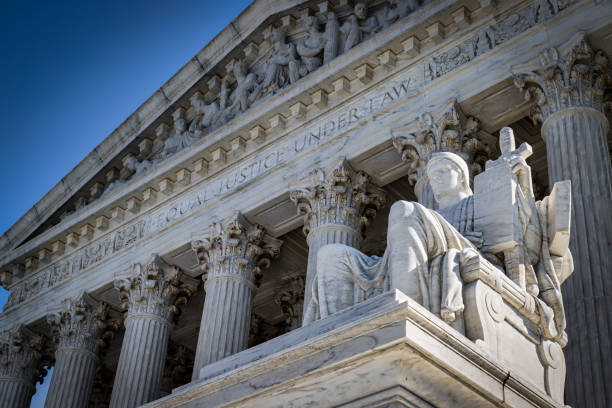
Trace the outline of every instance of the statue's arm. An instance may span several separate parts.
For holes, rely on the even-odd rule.
[[[525,159],[519,155],[513,155],[508,161],[509,166],[511,167],[512,171],[516,176],[519,184],[522,190],[526,197],[534,197],[532,182],[531,168],[527,163]]]

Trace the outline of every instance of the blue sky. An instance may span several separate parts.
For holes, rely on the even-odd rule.
[[[0,66],[0,135],[1,147],[0,174],[3,193],[0,203],[0,234],[13,224],[99,143],[244,9],[250,2],[243,0],[205,1],[179,0],[126,0],[84,1],[2,0],[0,11],[0,49],[2,62]],[[32,406],[42,408],[46,389],[50,376],[35,395]],[[0,306],[5,304],[7,292],[0,288]]]

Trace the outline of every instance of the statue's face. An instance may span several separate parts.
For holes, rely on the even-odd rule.
[[[184,130],[186,125],[186,123],[184,119],[183,118],[179,118],[175,120],[175,125],[178,130]]]
[[[357,3],[355,6],[355,14],[359,19],[363,19],[366,18],[367,12],[367,5],[366,7],[365,3]]]
[[[435,196],[439,197],[457,192],[463,191],[462,179],[462,175],[458,169],[447,160],[440,160],[430,166],[427,173],[429,181]]]

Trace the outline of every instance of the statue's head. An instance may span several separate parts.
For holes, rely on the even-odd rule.
[[[246,65],[243,61],[239,60],[235,61],[232,67],[232,71],[236,79],[241,79],[245,77],[247,72],[247,67]]]
[[[273,44],[282,44],[284,41],[285,37],[285,33],[283,29],[274,27],[271,29],[269,39]]]
[[[309,15],[308,15],[304,17],[304,26],[308,29],[318,29],[319,25],[319,23],[317,17]]]
[[[438,202],[441,206],[445,206],[450,205],[467,196],[472,195],[472,191],[469,185],[469,172],[468,167],[464,159],[454,153],[446,152],[432,153],[432,155],[427,165],[426,172],[435,197]]]
[[[181,116],[179,116],[174,119],[174,124],[175,130],[180,131],[184,131],[186,128],[186,120]]]
[[[354,9],[355,15],[360,19],[365,19],[367,16],[367,6],[365,2],[361,1],[357,3],[356,2]]]

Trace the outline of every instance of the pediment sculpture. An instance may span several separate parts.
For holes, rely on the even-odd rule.
[[[501,158],[486,163],[486,170],[474,178],[474,193],[470,186],[469,170],[465,160],[458,155],[448,152],[434,153],[427,164],[426,171],[440,209],[435,211],[415,202],[396,201],[390,209],[387,236],[387,247],[382,257],[368,256],[356,249],[342,244],[332,244],[321,247],[317,259],[317,275],[310,290],[312,295],[305,312],[305,324],[340,311],[383,291],[398,289],[464,334],[475,324],[466,310],[466,287],[475,266],[495,278],[500,293],[506,289],[519,294],[526,306],[519,313],[525,313],[527,320],[535,321],[535,330],[541,337],[564,346],[566,342],[564,313],[560,286],[574,270],[569,248],[570,196],[569,181],[555,183],[551,195],[540,201],[535,201],[531,179],[531,169],[525,160],[532,150],[527,142],[515,149],[512,129],[504,128],[500,133]]]
[[[262,32],[263,42],[253,42],[236,52],[237,57],[229,60],[212,75],[202,87],[208,91],[203,94],[197,91],[190,97],[190,105],[178,108],[172,114],[172,123],[162,123],[137,146],[139,152],[136,156],[129,154],[122,159],[119,171],[106,173],[106,182],[97,184],[90,197],[78,198],[72,210],[66,211],[59,219],[65,218],[135,177],[147,172],[166,159],[196,143],[209,133],[221,127],[266,98],[295,83],[302,78],[407,16],[428,2],[423,0],[391,0],[386,4],[372,5],[360,0],[350,9],[340,5],[331,7],[322,2],[319,14],[305,7],[302,16],[296,24],[285,25],[278,20]]]

